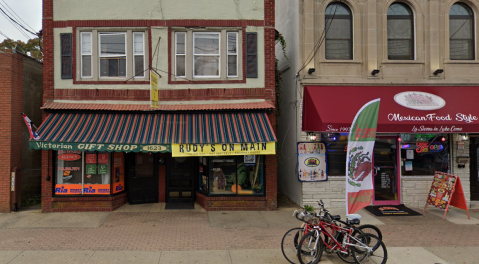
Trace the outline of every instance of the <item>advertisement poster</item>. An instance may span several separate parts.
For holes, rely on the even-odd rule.
[[[98,167],[98,174],[108,174],[108,165],[104,164],[99,164]]]
[[[85,196],[86,195],[110,195],[110,184],[84,184],[84,188],[83,188]]]
[[[365,104],[357,113],[352,123],[348,140],[346,170],[347,174],[346,181],[346,215],[354,213],[370,204],[374,190],[373,185],[372,167],[374,146],[376,138],[377,123],[380,101],[380,99],[375,99]]]
[[[101,164],[108,164],[109,160],[108,162],[108,154],[106,153],[101,153],[99,154],[98,155],[98,163]]]
[[[96,154],[86,154],[86,163],[89,164],[94,164],[98,163],[96,161]]]
[[[310,182],[325,181],[327,180],[326,153],[326,149],[324,143],[316,142],[312,143],[306,142],[301,142],[297,144],[298,162],[298,180],[302,182]]]
[[[124,180],[125,175],[124,174],[124,157],[123,153],[122,153],[117,152],[113,153],[113,158],[114,160],[112,177],[114,177],[113,182],[113,193],[117,193],[122,191],[125,189]]]
[[[470,217],[464,192],[460,178],[458,176],[440,172],[436,172],[431,187],[427,200],[424,212],[426,212],[427,206],[430,205],[440,209],[446,210],[443,219],[444,220],[449,209],[450,205],[461,209],[466,210],[468,218],[470,219]]]
[[[446,207],[451,197],[456,180],[456,176],[450,175],[440,174],[436,173],[428,196],[427,203],[432,206],[442,209],[446,209]]]
[[[56,184],[55,187],[55,195],[81,195],[82,193],[82,185],[80,184]]]
[[[86,174],[97,174],[97,172],[96,168],[97,168],[96,164],[87,164],[86,167]]]

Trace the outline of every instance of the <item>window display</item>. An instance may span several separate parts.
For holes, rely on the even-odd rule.
[[[346,157],[347,155],[348,133],[322,133],[321,140],[325,142],[326,149],[327,171],[328,176],[346,176]]]
[[[449,154],[450,153],[448,135],[434,134],[401,134],[402,141],[401,144],[401,173],[405,176],[431,176],[435,174],[435,171],[443,172],[447,173],[450,169]]]
[[[208,163],[209,173],[208,177],[209,187],[200,186],[204,193],[208,193],[212,195],[245,195],[264,194],[264,184],[263,180],[264,170],[264,156],[246,155],[248,156],[227,156],[209,157],[209,165]],[[200,173],[201,181],[203,186],[206,181],[206,175]]]
[[[110,172],[111,170],[110,165],[111,161],[110,157],[111,153],[88,152],[61,150],[57,151],[57,158],[56,162],[57,166],[56,182],[55,187],[55,195],[110,195]]]

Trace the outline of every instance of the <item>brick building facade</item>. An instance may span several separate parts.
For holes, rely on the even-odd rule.
[[[33,148],[42,150],[42,212],[72,211],[112,211],[125,203],[164,202],[172,204],[189,204],[195,201],[208,210],[274,210],[276,206],[276,157],[274,153],[275,143],[274,20],[274,1],[269,0],[246,3],[226,3],[215,1],[201,4],[195,1],[163,1],[159,3],[122,1],[92,1],[82,2],[45,0],[43,4],[44,71],[43,124],[39,129],[40,141],[30,143]],[[150,71],[158,76],[158,108],[150,107]],[[180,153],[182,149],[203,148],[205,144],[210,147],[208,153]],[[244,155],[254,156],[252,164],[245,164]],[[223,155],[214,154],[215,146],[223,148]],[[250,144],[247,150],[242,144]]]
[[[27,199],[32,199],[40,195],[40,156],[38,151],[30,150],[28,146],[29,133],[27,128],[20,113],[24,112],[30,117],[33,122],[39,125],[41,121],[41,112],[37,109],[41,106],[42,88],[42,64],[36,60],[26,55],[16,52],[0,52],[0,99],[1,97],[0,113],[2,124],[0,131],[1,136],[0,141],[1,148],[0,169],[0,212],[8,212],[21,208],[23,199],[24,204]],[[15,174],[12,180],[12,173]]]

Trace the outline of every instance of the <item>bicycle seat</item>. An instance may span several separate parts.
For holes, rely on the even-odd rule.
[[[341,216],[339,215],[330,215],[330,216],[332,220],[337,221],[341,219]]]

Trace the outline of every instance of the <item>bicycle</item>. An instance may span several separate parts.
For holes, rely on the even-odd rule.
[[[282,239],[281,246],[282,251],[283,255],[289,263],[296,264],[300,264],[293,261],[293,257],[297,259],[297,248],[302,237],[309,232],[314,230],[313,229],[317,222],[317,215],[313,213],[306,212],[305,210],[302,212],[298,212],[296,209],[293,214],[298,220],[304,222],[301,227],[292,228],[286,232]]]
[[[323,221],[324,217],[328,220],[332,220],[331,214],[325,209],[325,216],[319,221],[318,225],[314,227],[314,231],[309,232],[303,236],[299,243],[297,253],[298,258],[301,264],[314,264],[318,263],[322,255],[323,245],[332,252],[336,252],[343,261],[345,256],[351,255],[356,263],[360,263],[364,260],[373,261],[372,263],[379,263],[383,264],[387,262],[387,250],[383,242],[377,236],[370,234],[361,234],[356,237],[352,235],[356,229],[349,224],[360,223],[356,220],[344,222],[346,227],[341,226],[336,224],[332,221]],[[321,234],[327,237],[327,241],[321,238]],[[331,228],[333,232],[326,231]],[[341,243],[338,239],[342,240]]]

